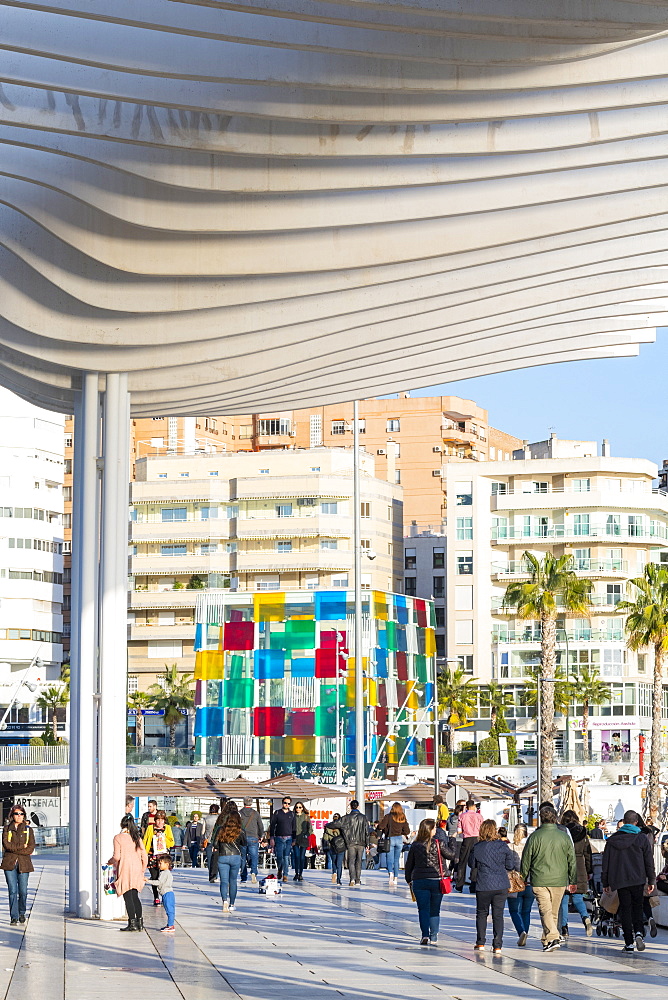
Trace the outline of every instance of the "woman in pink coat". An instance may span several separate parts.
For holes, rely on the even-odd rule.
[[[128,916],[128,925],[121,931],[143,931],[142,905],[138,896],[146,881],[144,874],[148,863],[148,857],[142,841],[140,833],[131,815],[125,814],[120,822],[121,832],[114,837],[114,853],[108,863],[114,865],[116,872],[115,890],[118,895],[123,895]]]

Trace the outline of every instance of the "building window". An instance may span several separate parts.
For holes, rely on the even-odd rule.
[[[310,434],[309,447],[312,448],[318,447],[322,445],[322,417],[318,414],[312,414],[310,417]]]
[[[445,636],[441,634],[435,635],[436,656],[439,658],[445,657]]]
[[[335,539],[321,539],[320,546],[321,550],[334,550],[338,548],[338,541]]]
[[[608,584],[606,587],[606,605],[617,605],[622,599],[622,588],[621,584]]]
[[[239,425],[239,439],[244,440],[251,439],[253,435],[252,429],[252,425]]]
[[[644,674],[646,673],[646,654],[637,654],[637,672]]]
[[[590,492],[590,478],[583,479],[582,477],[577,479],[573,479],[571,480],[573,492]]]
[[[64,459],[64,471],[65,475],[72,475],[72,468],[73,464],[71,459]]]
[[[181,472],[180,475],[181,478],[189,478],[189,472]]]
[[[406,548],[404,553],[405,557],[404,564],[404,568],[408,570],[415,570],[416,568],[417,557],[415,548]]]
[[[158,473],[157,478],[162,479],[167,479],[167,473]]]
[[[632,537],[638,537],[643,535],[643,519],[641,515],[628,515],[628,535]]]
[[[358,419],[358,429],[360,434],[364,434],[366,431],[366,419]]]
[[[161,547],[161,556],[185,556],[187,553],[187,546],[184,544],[163,544]]]
[[[459,620],[455,622],[455,642],[458,644],[464,644],[471,645],[473,642],[473,620]]]
[[[138,675],[129,674],[127,680],[127,689],[129,695],[138,691]]]
[[[293,507],[291,503],[286,503],[284,504],[276,504],[275,506],[276,516],[280,518],[291,517],[293,512]]]
[[[457,585],[455,588],[455,610],[468,611],[473,611],[473,586],[467,585]]]
[[[458,482],[455,484],[456,500],[456,506],[467,506],[472,505],[472,482]]]
[[[226,552],[229,554],[237,552],[238,544],[237,542],[229,542],[229,540],[226,544]]]
[[[473,540],[473,521],[472,517],[457,517],[456,538],[459,540]]]
[[[401,471],[399,470],[395,470],[395,476],[394,478],[395,484],[401,484]]]
[[[218,477],[219,473],[218,470],[210,470],[208,474],[209,474],[210,477]]]
[[[226,514],[228,519],[234,519],[239,517],[239,505],[229,505],[226,510]]]
[[[616,514],[608,514],[606,522],[606,534],[609,536],[619,536],[621,532],[620,515]]]
[[[348,588],[348,579],[347,575],[345,576],[336,576],[332,577],[332,587],[337,589],[342,588]]]
[[[363,518],[371,518],[371,502],[363,502],[360,504],[361,516]]]
[[[270,470],[268,468],[264,468],[259,470],[259,474],[261,474],[268,475]]]
[[[396,433],[400,432],[400,420],[396,418],[388,419],[386,423],[386,433]]]
[[[62,521],[63,528],[71,530],[72,524],[72,515],[68,513],[69,514],[63,514]]]
[[[322,502],[321,506],[321,510],[322,514],[334,514],[334,515],[338,513],[338,502]]]
[[[462,655],[458,655],[458,667],[463,670],[467,674],[473,674],[473,654],[464,654]]]
[[[293,545],[292,544],[292,540],[278,540],[277,543],[277,552],[282,553],[287,553],[292,552]]]
[[[214,519],[218,518],[218,506],[207,506],[200,508],[200,516],[201,520],[205,520]]]
[[[161,518],[162,522],[187,521],[187,507],[181,507],[179,508],[161,508]]]
[[[436,605],[434,611],[435,609],[435,628],[445,628],[445,608],[440,605]]]
[[[416,584],[417,582],[415,577],[406,577],[404,581],[404,586],[405,594],[409,596],[416,596]]]
[[[491,489],[492,495],[502,495],[508,493],[508,485],[504,482],[496,481],[491,483]],[[492,448],[491,451],[495,451]]]
[[[457,575],[471,575],[473,572],[473,555],[472,551],[466,552],[463,551],[456,554],[456,569]]]
[[[202,543],[201,546],[201,554],[205,555],[217,553],[218,549],[217,543]]]
[[[443,598],[445,595],[445,579],[442,575],[437,577],[433,577],[433,594],[434,598]]]
[[[345,435],[346,431],[346,426],[344,420],[334,420],[331,424],[331,434],[334,436]]]
[[[297,501],[297,505],[300,507],[314,507],[316,504],[316,500],[312,497],[306,497],[304,498],[299,498]]]
[[[181,640],[165,639],[167,640],[148,640],[147,647],[147,657],[160,659],[164,658],[168,659],[173,658],[180,659],[183,654],[183,644]]]
[[[590,523],[588,514],[574,514],[574,535],[590,535]]]
[[[72,486],[63,486],[63,497],[64,501],[68,502],[72,500]]]
[[[445,566],[445,551],[444,547],[434,547],[432,551],[432,565],[434,569],[443,569]]]
[[[321,467],[311,467],[311,472],[316,472],[316,473],[321,471]]]

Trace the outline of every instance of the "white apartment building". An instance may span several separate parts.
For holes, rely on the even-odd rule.
[[[641,574],[647,561],[668,561],[668,495],[652,488],[658,467],[649,461],[583,453],[582,442],[552,442],[561,458],[521,458],[511,463],[479,463],[472,467],[450,466],[445,469],[448,494],[454,501],[446,529],[447,656],[470,657],[473,674],[483,683],[493,678],[508,686],[514,695],[513,717],[519,748],[534,746],[535,711],[526,704],[523,688],[529,670],[540,663],[540,623],[516,619],[501,608],[507,583],[528,578],[522,556],[526,550],[541,558],[546,552],[573,555],[577,574],[593,582],[590,611],[584,618],[563,617],[558,623],[558,658],[573,677],[584,664],[597,667],[610,688],[609,703],[590,709],[590,749],[605,756],[611,741],[638,752],[638,733],[650,730],[652,666],[652,651],[632,652],[626,648],[623,617],[615,607],[625,596],[627,579]],[[582,751],[581,706],[574,704],[568,717],[557,717],[561,730],[558,742],[573,752]],[[489,710],[480,702],[476,727],[480,735],[488,727]],[[668,689],[664,688],[664,713],[668,718]]]
[[[194,617],[196,590],[226,588],[232,591],[285,591],[350,588],[353,584],[353,458],[351,448],[154,456],[138,459],[131,489],[131,582],[129,636],[129,688],[145,690],[167,663],[176,662],[183,670],[193,670]],[[363,566],[362,584],[365,589],[403,591],[402,513],[401,487],[374,476],[374,457],[362,451],[360,459]]]
[[[30,736],[40,735],[48,721],[34,703],[41,689],[59,679],[62,665],[63,543],[62,531],[64,458],[63,453],[63,417],[32,406],[5,389],[0,389],[0,626],[0,719],[10,709],[0,736],[0,744],[25,743]],[[66,712],[62,709],[59,735],[66,736]]]

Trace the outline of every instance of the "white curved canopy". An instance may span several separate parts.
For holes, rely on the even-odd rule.
[[[81,372],[128,372],[134,415],[248,411],[348,399],[543,363],[633,353],[666,320],[668,279],[666,152],[668,6],[631,0],[382,0],[234,0],[65,0],[37,3],[0,0],[0,382],[40,404],[70,412]]]

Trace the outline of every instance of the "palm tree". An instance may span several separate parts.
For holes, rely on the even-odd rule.
[[[57,709],[66,707],[69,701],[69,687],[66,683],[58,685],[54,684],[42,690],[39,696],[36,700],[36,704],[51,717],[51,725],[54,742],[57,740]]]
[[[491,680],[483,688],[483,696],[490,706],[490,726],[492,730],[496,726],[498,714],[505,718],[506,711],[512,707],[514,703],[514,698],[507,688],[495,681]]]
[[[589,761],[590,757],[589,750],[589,710],[591,706],[601,705],[610,699],[610,686],[601,680],[598,668],[585,665],[580,668],[571,685],[573,700],[578,704],[582,704],[583,708],[582,717],[582,727],[584,754],[585,761]]]
[[[169,666],[165,665],[165,671],[159,682],[151,686],[148,692],[156,709],[164,711],[164,724],[169,728],[169,747],[174,748],[176,744],[176,728],[182,717],[182,709],[190,710],[194,706],[193,674],[187,673],[179,674],[176,662]]]
[[[453,743],[452,728],[457,725],[465,725],[475,710],[477,703],[477,691],[472,677],[465,678],[464,670],[460,667],[451,670],[447,666],[438,677],[438,691],[439,717],[444,714],[449,725],[446,732],[445,749],[448,753],[452,752]]]
[[[651,646],[654,651],[653,696],[652,713],[652,729],[648,791],[648,809],[659,808],[659,785],[663,664],[668,648],[668,570],[654,563],[645,565],[644,575],[629,581],[628,588],[634,599],[618,603],[617,609],[628,613],[625,625],[628,646],[632,651]]]
[[[589,610],[590,581],[579,579],[575,573],[573,556],[568,555],[556,556],[547,552],[542,560],[526,550],[523,555],[523,561],[530,578],[527,582],[516,581],[508,585],[504,598],[504,608],[513,608],[520,619],[539,619],[541,628],[541,667],[538,682],[542,679],[550,681],[556,677],[556,630],[558,613],[587,614]],[[540,732],[540,771],[541,785],[544,790],[551,790],[556,729],[554,724],[555,704],[554,683],[545,683],[541,692],[541,717],[538,721]]]
[[[128,698],[128,707],[133,708],[136,712],[135,739],[135,746],[140,747],[144,747],[144,722],[142,713],[142,709],[146,709],[153,706],[154,702],[154,697],[147,692],[134,691]]]

